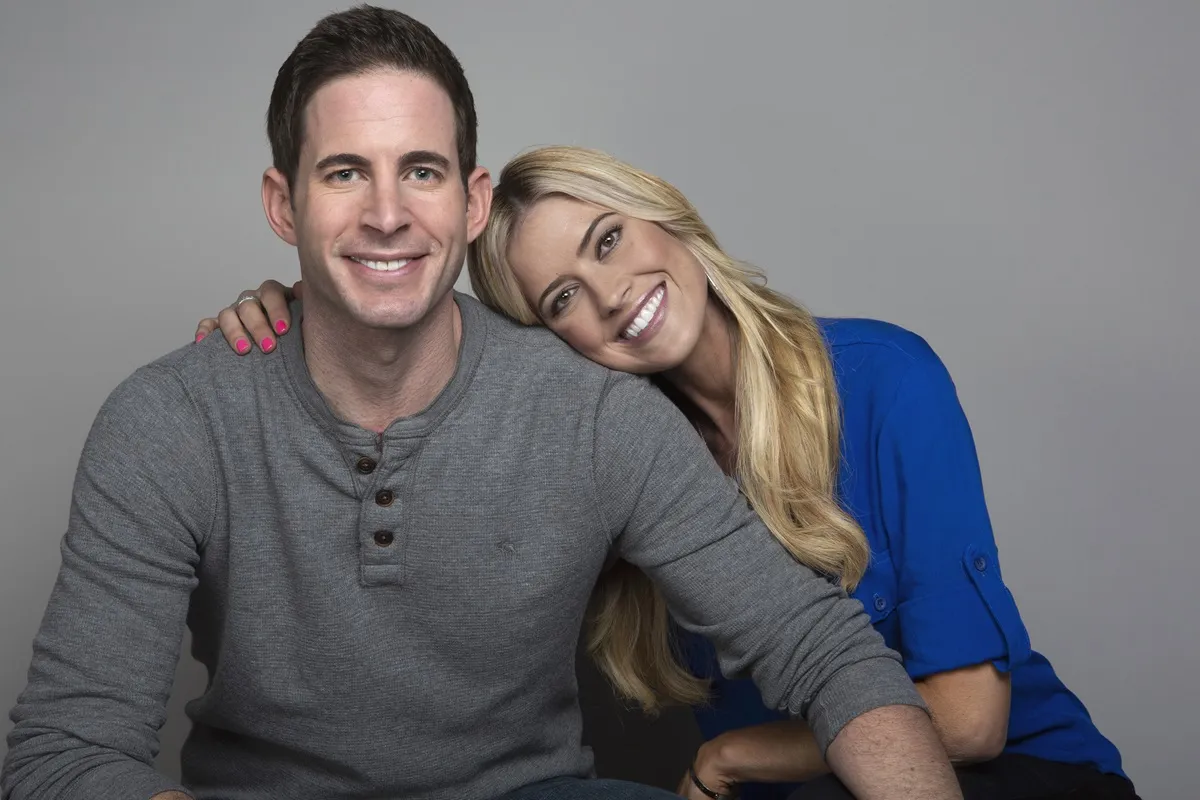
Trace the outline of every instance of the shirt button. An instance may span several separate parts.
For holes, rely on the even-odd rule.
[[[366,475],[372,473],[376,467],[376,461],[368,457],[364,456],[359,458],[356,464],[356,467],[359,473]]]
[[[394,542],[394,534],[390,531],[382,530],[376,532],[373,537],[376,544],[381,547],[388,547]]]
[[[977,556],[974,560],[973,564],[976,569],[981,572],[985,571],[988,565],[987,557],[982,556]]]
[[[393,492],[386,489],[384,489],[377,492],[375,496],[375,502],[380,506],[384,506],[384,507],[392,505],[394,498]]]
[[[874,606],[876,610],[881,612],[886,609],[887,605],[887,601],[883,596],[876,594],[874,597]]]

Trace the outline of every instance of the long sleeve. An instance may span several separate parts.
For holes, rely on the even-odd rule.
[[[753,678],[766,704],[807,720],[823,751],[850,720],[873,709],[890,705],[924,706],[894,651],[887,648],[860,604],[829,581],[796,562],[772,536],[731,481],[718,467],[682,414],[646,380],[612,374],[598,410],[594,464],[598,503],[622,557],[643,569],[662,588],[678,624],[713,641],[725,676]]]
[[[61,567],[34,645],[27,685],[10,714],[13,721],[0,786],[4,800],[145,800],[158,792],[184,789],[152,768],[179,651],[202,542],[210,527],[217,493],[211,443],[206,427],[175,374],[165,367],[139,369],[110,395],[93,424],[79,463],[73,491],[68,528],[61,542]]]

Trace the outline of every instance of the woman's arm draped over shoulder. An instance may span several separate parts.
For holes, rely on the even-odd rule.
[[[276,347],[276,336],[283,336],[291,330],[292,322],[289,305],[292,300],[302,298],[303,282],[298,280],[291,289],[272,279],[268,279],[256,290],[246,290],[239,295],[239,300],[221,310],[216,318],[204,318],[198,322],[194,340],[198,342],[219,328],[230,347],[241,356],[247,354],[256,346],[264,352],[272,352]],[[243,303],[240,298],[254,295],[258,300],[248,299]]]

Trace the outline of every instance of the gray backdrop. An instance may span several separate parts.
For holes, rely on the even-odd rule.
[[[1196,499],[1200,354],[1189,325],[1198,310],[1195,254],[1200,243],[1200,4],[1190,2],[931,3],[880,4],[605,1],[472,3],[432,0],[403,7],[438,31],[460,55],[475,89],[481,121],[481,160],[495,170],[524,146],[562,141],[606,148],[677,183],[697,204],[732,253],[766,267],[775,285],[824,314],[881,317],[920,331],[948,362],[975,430],[1004,567],[1034,640],[1122,750],[1144,798],[1184,798],[1197,738],[1194,674],[1200,655]],[[55,574],[76,458],[94,414],[106,394],[135,367],[190,340],[194,322],[267,276],[296,277],[295,255],[270,233],[259,206],[259,175],[269,159],[262,122],[274,71],[296,41],[334,3],[308,0],[182,2],[5,0],[0,15],[0,376],[0,648],[0,705],[7,709],[24,682],[30,643]],[[695,733],[676,716],[651,731],[593,700],[605,770],[673,779]],[[162,759],[173,770],[185,726],[179,707],[203,686],[201,672],[185,660]],[[668,743],[676,750],[656,759],[647,743]]]

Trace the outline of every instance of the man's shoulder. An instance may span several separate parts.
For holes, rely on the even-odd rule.
[[[103,400],[93,419],[84,452],[86,460],[96,464],[122,464],[126,454],[173,453],[173,458],[187,460],[208,449],[208,427],[184,377],[194,355],[182,357],[178,351],[173,351],[135,369],[120,379]]]
[[[186,344],[163,355],[141,368],[145,371],[162,375],[164,380],[170,374],[191,392],[200,393],[219,390],[225,399],[232,399],[241,389],[253,394],[253,385],[262,380],[276,380],[277,372],[285,369],[282,347],[266,355],[255,347],[247,355],[238,355],[220,335],[212,335],[199,342]],[[298,329],[289,335],[300,336]]]
[[[264,355],[257,350],[245,356],[238,356],[220,336],[211,336],[198,343],[184,345],[138,367],[119,382],[106,399],[102,413],[117,413],[139,419],[152,415],[173,417],[179,419],[199,413],[201,407],[236,405],[239,395],[253,396],[254,384],[274,373],[271,362],[282,362],[282,354]]]
[[[488,310],[488,343],[474,384],[477,395],[485,398],[483,402],[494,401],[524,409],[531,418],[541,413],[597,415],[604,409],[620,409],[637,404],[648,418],[656,416],[661,405],[673,413],[676,409],[653,385],[648,377],[615,370],[590,360],[576,351],[545,327],[524,325]]]
[[[546,327],[538,325],[525,325],[481,306],[482,312],[488,316],[490,340],[489,358],[492,362],[516,369],[539,372],[554,370],[566,377],[600,380],[601,384],[612,370],[588,359],[577,352]]]

